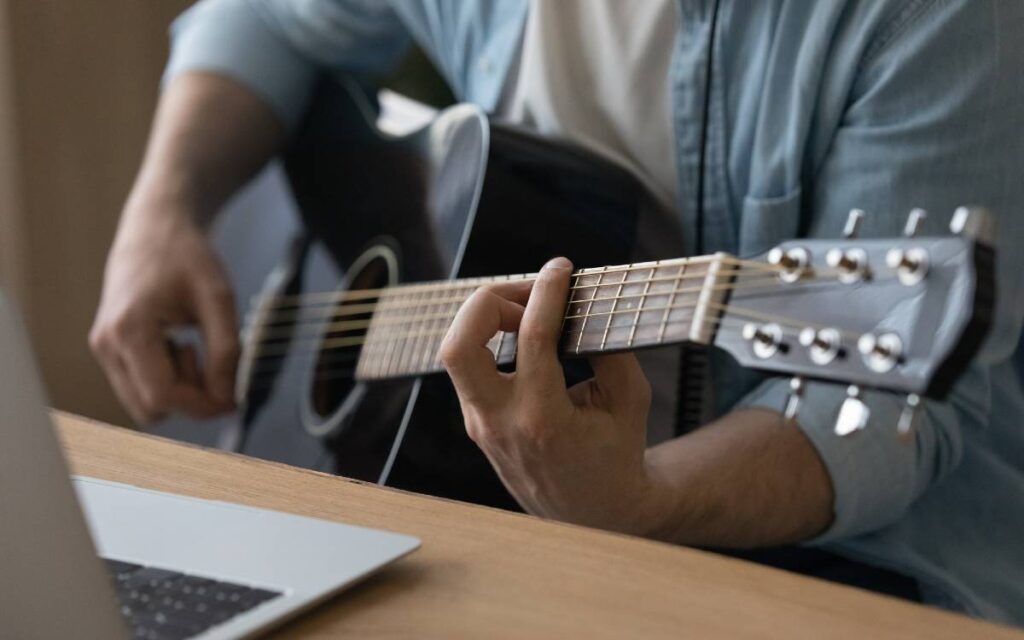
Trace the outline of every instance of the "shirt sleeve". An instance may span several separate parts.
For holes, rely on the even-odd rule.
[[[830,529],[814,542],[826,542],[884,528],[900,519],[922,493],[955,469],[965,454],[965,429],[984,431],[989,423],[992,367],[1011,358],[1022,331],[1024,256],[1017,245],[1024,234],[1024,219],[1017,210],[1024,198],[1024,135],[1024,85],[1020,77],[1024,46],[1017,34],[1024,26],[1024,12],[1017,3],[987,2],[914,2],[865,49],[842,116],[821,165],[815,167],[809,237],[837,237],[850,208],[866,209],[861,234],[865,237],[898,236],[909,209],[922,206],[930,213],[923,235],[948,235],[948,223],[955,206],[981,204],[995,213],[997,302],[992,328],[978,355],[943,402],[925,401],[912,438],[906,443],[895,434],[904,399],[890,393],[870,392],[863,397],[871,412],[868,428],[847,437],[836,436],[832,429],[846,390],[841,385],[808,384],[797,422],[822,458],[834,486],[834,519]],[[786,380],[769,379],[740,401],[739,406],[783,409],[789,390]]]
[[[302,114],[317,77],[324,71],[341,71],[363,75],[380,75],[390,69],[407,49],[411,40],[387,1],[379,0],[203,0],[179,17],[172,26],[172,52],[164,77],[165,83],[185,72],[200,71],[223,75],[243,84],[265,100],[289,128],[295,125]]]

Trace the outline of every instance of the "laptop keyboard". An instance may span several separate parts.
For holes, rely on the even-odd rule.
[[[121,612],[136,638],[148,640],[178,639],[191,637],[284,594],[153,567],[149,567],[116,560],[104,559],[114,579]]]

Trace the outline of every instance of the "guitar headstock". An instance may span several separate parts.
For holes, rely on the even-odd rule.
[[[786,242],[749,262],[737,273],[715,337],[715,345],[729,352],[742,366],[793,375],[791,401],[785,412],[791,417],[797,412],[804,378],[850,383],[851,387],[836,424],[836,433],[847,434],[866,426],[867,408],[858,398],[861,386],[907,394],[907,410],[898,428],[908,432],[921,397],[942,399],[978,349],[989,328],[995,293],[989,217],[983,210],[962,207],[955,212],[949,237],[917,237],[917,228],[925,212],[911,211],[903,238],[863,239],[855,237],[861,211],[852,211],[842,240],[805,239]]]

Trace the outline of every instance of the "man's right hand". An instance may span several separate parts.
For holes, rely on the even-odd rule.
[[[203,230],[226,199],[268,162],[283,141],[285,128],[266,102],[245,87],[223,76],[193,72],[182,74],[169,83],[162,95],[143,165],[125,209],[108,261],[100,304],[89,341],[123,405],[138,423],[149,423],[177,410],[195,417],[207,417],[232,410],[234,379],[239,347],[233,297],[226,275]],[[168,339],[168,330],[191,323],[199,325],[205,348],[205,360],[201,368],[193,349],[175,347]]]
[[[232,292],[222,266],[204,232],[193,221],[193,216],[174,204],[128,205],[108,259],[101,302],[90,336],[90,344],[119,398],[134,420],[141,424],[152,422],[177,410],[200,419],[232,410],[234,378],[239,352],[238,329]],[[205,358],[201,369],[194,348],[176,346],[167,339],[170,328],[198,324],[204,341]]]

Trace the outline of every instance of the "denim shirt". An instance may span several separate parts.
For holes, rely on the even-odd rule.
[[[920,206],[931,212],[921,233],[943,234],[956,205],[980,203],[997,214],[998,305],[993,330],[946,402],[928,402],[909,444],[894,436],[902,399],[883,393],[867,393],[870,427],[846,439],[831,430],[845,390],[837,385],[809,384],[798,422],[824,461],[834,488],[834,522],[812,545],[917,578],[925,601],[999,621],[1024,624],[1024,431],[1023,350],[1017,352],[1024,309],[1024,218],[1018,211],[1024,197],[1024,3],[1006,0],[725,0],[721,2],[710,83],[704,77],[710,34],[712,0],[680,0],[680,25],[671,73],[681,224],[689,233],[680,255],[692,253],[703,104],[710,85],[706,165],[704,249],[750,256],[792,237],[838,237],[851,207],[868,211],[861,233],[866,237],[899,235],[907,211]],[[388,71],[414,41],[427,52],[460,99],[494,110],[519,47],[528,7],[526,0],[204,0],[176,22],[168,78],[192,69],[224,74],[252,88],[291,127],[300,118],[316,76],[325,70],[374,75]],[[722,411],[734,406],[783,407],[788,390],[785,379],[756,377],[719,358],[714,368]]]

